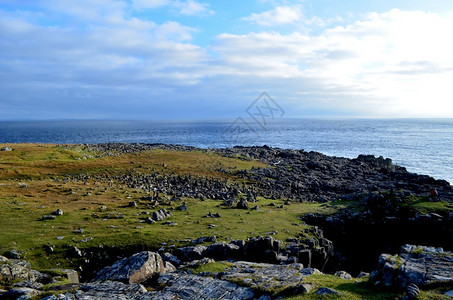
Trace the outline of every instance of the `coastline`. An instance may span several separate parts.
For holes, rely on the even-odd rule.
[[[185,146],[158,144],[128,144],[110,143],[71,145],[28,144],[0,145],[11,148],[0,152],[0,199],[5,204],[1,212],[6,222],[1,223],[3,234],[1,254],[13,251],[42,269],[51,267],[50,259],[70,268],[79,268],[80,279],[85,282],[119,257],[126,257],[141,251],[157,251],[168,263],[174,256],[181,261],[182,271],[194,260],[216,259],[205,263],[209,266],[227,260],[252,262],[286,266],[274,272],[290,272],[291,264],[298,263],[300,268],[314,268],[326,275],[346,270],[355,276],[362,271],[371,272],[375,268],[378,256],[390,250],[395,254],[403,244],[410,243],[453,249],[446,236],[450,236],[453,219],[453,188],[448,182],[408,172],[387,158],[363,155],[353,159],[334,157],[311,151],[272,148],[267,146],[238,147],[219,149],[202,149]],[[226,281],[242,276],[240,271],[221,278]],[[432,198],[429,193],[434,188],[440,198]],[[281,292],[293,286],[286,282]],[[188,279],[169,275],[174,280]],[[410,234],[417,228],[415,236]]]

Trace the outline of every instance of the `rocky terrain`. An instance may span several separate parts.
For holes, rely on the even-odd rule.
[[[392,164],[392,159],[367,155],[360,155],[357,159],[352,159],[328,156],[312,151],[280,149],[267,147],[246,147],[238,146],[233,148],[199,150],[207,152],[213,152],[225,157],[237,157],[244,160],[256,159],[268,164],[272,167],[260,168],[253,168],[249,171],[243,170],[233,172],[220,169],[219,171],[235,175],[248,180],[250,184],[246,186],[229,182],[225,180],[221,181],[210,178],[201,178],[191,175],[184,176],[173,174],[162,176],[158,174],[140,174],[140,172],[125,175],[121,177],[99,176],[96,180],[108,181],[117,180],[127,183],[131,187],[164,193],[178,197],[191,197],[219,199],[224,200],[238,196],[239,192],[246,194],[248,200],[252,200],[259,196],[275,199],[289,199],[293,201],[312,201],[325,202],[335,200],[346,195],[366,193],[373,191],[399,190],[414,195],[425,195],[432,189],[437,189],[443,199],[453,201],[453,189],[447,181],[435,179],[429,176],[410,173],[403,167]],[[147,150],[156,149],[187,151],[194,151],[195,147],[178,146],[155,144],[151,145],[139,144],[99,144],[97,145],[82,145],[85,149],[99,152],[103,155],[119,155],[123,153],[136,153]],[[89,179],[89,175],[82,175],[74,178],[81,180]]]
[[[183,299],[262,299],[287,298],[310,299],[326,296],[341,299],[393,299],[404,296],[408,299],[443,299],[452,288],[453,264],[451,253],[440,248],[453,249],[453,188],[448,182],[409,172],[387,158],[364,155],[351,159],[328,156],[314,152],[263,147],[237,147],[226,149],[198,149],[191,147],[156,144],[98,144],[89,145],[23,146],[5,145],[0,158],[0,198],[5,204],[5,210],[0,212],[8,222],[0,223],[5,229],[11,222],[25,231],[28,223],[38,237],[26,248],[10,231],[1,246],[4,256],[0,256],[0,296],[7,299]],[[37,272],[24,257],[46,266],[55,258],[65,268],[40,268]],[[22,224],[17,221],[22,212],[38,215]]]

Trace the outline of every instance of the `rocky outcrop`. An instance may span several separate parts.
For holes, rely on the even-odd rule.
[[[97,275],[93,281],[102,281],[107,280],[118,281],[128,283],[141,283],[147,280],[154,275],[157,274],[169,272],[176,270],[176,268],[169,262],[164,262],[158,253],[147,251],[143,251],[132,256],[115,262],[112,266],[102,269]]]
[[[105,155],[111,155],[116,156],[123,153],[135,153],[147,150],[158,149],[185,151],[191,151],[196,150],[215,153],[221,156],[249,160],[254,159],[267,163],[270,167],[233,171],[220,169],[216,171],[227,173],[250,182],[246,187],[230,181],[216,178],[202,178],[191,175],[179,175],[154,173],[145,175],[138,172],[132,172],[127,175],[118,176],[85,174],[74,176],[73,179],[83,181],[89,178],[99,181],[110,182],[115,181],[123,183],[132,188],[138,188],[149,192],[153,201],[158,200],[159,193],[164,193],[176,199],[187,197],[202,199],[208,198],[227,201],[227,203],[237,203],[240,194],[245,195],[248,202],[254,202],[257,196],[276,199],[284,198],[293,201],[310,201],[327,202],[352,193],[391,190],[406,190],[417,196],[427,195],[431,189],[436,189],[441,199],[448,201],[453,201],[453,190],[450,184],[443,180],[437,180],[429,176],[410,173],[403,167],[393,164],[391,159],[369,155],[360,155],[355,159],[333,157],[311,151],[271,148],[266,146],[260,147],[236,147],[224,149],[198,149],[191,147],[157,144],[110,144],[84,145],[78,146]]]
[[[413,284],[420,286],[426,286],[430,284],[449,282],[453,282],[453,252],[449,252],[445,251],[441,248],[428,247],[422,246],[406,245],[402,247],[399,255],[382,254],[379,258],[377,269],[370,274],[370,279],[377,283],[388,287],[392,286],[403,287]]]
[[[241,287],[234,283],[209,277],[204,277],[182,273],[172,273],[170,274],[162,275],[158,280],[158,284],[165,286],[162,290],[148,293],[146,296],[151,298],[143,297],[138,299],[169,299],[167,300],[176,299],[254,299],[258,298],[253,289],[246,287]],[[270,299],[264,297],[260,299]]]
[[[0,291],[0,299],[29,299],[39,295],[44,292],[43,288],[45,284],[53,284],[58,285],[59,282],[67,284],[68,282],[76,285],[79,281],[77,271],[66,269],[53,269],[46,272],[41,272],[31,269],[31,264],[27,261],[15,259],[9,259],[3,256],[0,256],[0,281],[9,288],[7,291]]]
[[[303,230],[300,238],[291,239],[285,247],[283,242],[270,236],[265,237],[261,236],[256,237],[252,237],[246,240],[234,240],[228,243],[222,242],[214,243],[208,246],[189,246],[178,249],[176,254],[180,260],[185,261],[198,260],[206,257],[218,260],[223,260],[232,259],[266,263],[281,264],[301,263],[307,267],[311,267],[323,269],[325,266],[334,255],[332,242],[323,237],[322,230],[316,227]]]
[[[65,294],[63,299],[74,299],[87,300],[96,299],[107,300],[116,299],[120,300],[137,299],[142,299],[141,297],[147,294],[147,290],[140,284],[125,284],[121,282],[111,281],[103,281],[105,282],[89,283],[84,285],[79,288],[74,294],[68,293]],[[49,297],[45,300],[54,300],[61,299],[54,296]],[[142,298],[145,299],[152,299],[150,298]]]
[[[15,259],[9,259],[3,256],[0,256],[0,280],[6,281],[29,280],[33,281],[35,278],[33,273],[31,267],[30,263],[26,261]]]
[[[304,278],[313,274],[321,274],[320,270],[309,268],[303,268],[303,265],[296,263],[288,265],[279,265],[239,261],[231,264],[232,265],[228,270],[221,272],[217,275],[220,279],[234,282],[269,295],[275,295],[286,292],[295,291],[302,289],[303,281]]]

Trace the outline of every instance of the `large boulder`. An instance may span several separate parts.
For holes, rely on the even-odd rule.
[[[99,281],[110,280],[128,283],[142,283],[156,274],[170,272],[177,269],[169,262],[164,262],[160,255],[156,253],[148,251],[144,251],[127,258],[125,258],[116,262],[111,266],[103,269],[99,272],[93,281]]]
[[[385,286],[389,286],[405,287],[413,283],[419,286],[425,286],[431,284],[453,282],[453,252],[449,252],[445,251],[441,248],[428,247],[424,246],[404,245],[401,250],[399,255],[382,254],[379,258],[377,269],[370,275],[370,279],[380,283]]]

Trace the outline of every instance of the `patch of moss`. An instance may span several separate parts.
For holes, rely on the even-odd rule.
[[[217,273],[225,271],[231,268],[232,264],[228,262],[222,261],[224,262],[215,262],[209,263],[193,268],[187,268],[189,269],[195,274],[197,274],[203,272],[212,272]]]

